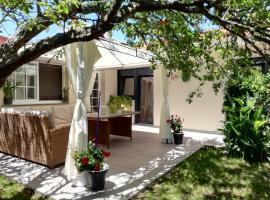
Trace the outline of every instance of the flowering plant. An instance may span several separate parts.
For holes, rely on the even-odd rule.
[[[183,129],[182,131],[184,119],[177,115],[173,116],[175,115],[171,115],[169,119],[168,118],[166,122],[170,124],[171,130],[172,130],[174,134],[178,134],[183,133]]]
[[[73,151],[73,158],[75,161],[75,165],[76,167],[79,172],[87,170],[88,171],[99,171],[103,170],[104,166],[104,163],[105,159],[111,155],[111,153],[107,151],[102,150],[102,148],[98,145],[91,141],[89,141],[88,145],[87,150],[83,151],[79,151],[77,150]]]

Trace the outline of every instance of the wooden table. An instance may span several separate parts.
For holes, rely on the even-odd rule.
[[[113,113],[101,114],[99,118],[99,126],[98,143],[101,144],[106,145],[109,149],[110,145],[110,135],[116,135],[125,137],[129,137],[131,141],[132,139],[132,115],[135,115],[140,113],[138,112],[124,112],[120,113]],[[95,138],[96,134],[97,120],[97,114],[89,113],[88,114],[88,135],[90,139]]]

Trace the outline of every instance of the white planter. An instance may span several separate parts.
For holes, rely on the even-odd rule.
[[[74,186],[81,187],[89,185],[89,180],[88,182],[89,178],[89,173],[86,171],[82,171],[84,172],[79,172],[76,178],[73,180],[72,185]]]

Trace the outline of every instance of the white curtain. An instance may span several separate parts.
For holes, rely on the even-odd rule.
[[[68,147],[66,156],[65,169],[65,173],[68,180],[75,179],[77,175],[77,171],[71,154],[73,149],[76,148],[80,151],[87,149],[88,137],[88,129],[87,114],[85,105],[86,95],[89,88],[90,79],[92,78],[93,67],[96,62],[101,56],[94,42],[93,41],[89,42],[84,42],[74,43],[66,46],[65,49],[67,65],[68,70],[74,93],[77,99],[72,120],[70,129]]]
[[[172,141],[172,136],[170,128],[170,125],[166,122],[168,118],[169,120],[170,115],[170,111],[168,98],[169,88],[169,79],[168,81],[167,71],[163,65],[161,68],[162,87],[163,101],[161,110],[160,121],[160,129],[159,134],[162,142],[167,143],[171,143]]]

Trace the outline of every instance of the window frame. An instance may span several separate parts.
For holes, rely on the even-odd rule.
[[[40,101],[39,100],[39,63],[35,61],[31,62],[30,62],[22,66],[20,67],[22,67],[29,64],[30,63],[34,65],[35,67],[35,76],[34,74],[36,81],[35,79],[36,85],[32,87],[28,86],[27,85],[27,79],[24,86],[18,86],[16,85],[17,75],[18,72],[17,71],[13,72],[14,80],[13,84],[14,84],[16,88],[24,88],[25,90],[25,94],[24,99],[16,99],[16,89],[14,90],[13,97],[13,103],[14,105],[18,104],[22,104],[27,103],[29,104]],[[27,88],[34,88],[36,91],[36,98],[32,99],[28,99],[26,98],[26,94]],[[26,77],[27,76],[27,72],[25,72]],[[27,69],[27,68],[28,67],[24,68]]]
[[[96,72],[96,75],[94,84],[90,97],[90,112],[97,112],[98,110],[98,102],[101,95],[101,74],[100,72]],[[93,105],[93,99],[97,99],[97,104],[95,105]],[[94,90],[97,91],[97,96],[93,97],[94,92],[93,92]],[[99,88],[95,89],[96,78],[97,80],[98,78],[97,83],[97,87]]]
[[[55,104],[62,103],[62,100],[40,100],[39,97],[39,78],[39,67],[41,62],[35,61],[31,61],[30,63],[35,63],[36,69],[36,87],[35,85],[36,91],[36,98],[34,99],[21,99],[19,100],[15,98],[16,92],[15,90],[13,96],[13,101],[12,105],[23,105],[40,104]],[[64,81],[64,75],[63,64],[62,67],[62,81]],[[14,81],[16,81],[16,74],[12,74],[15,73],[16,73],[16,71],[11,74],[14,76]],[[62,87],[64,87],[64,83],[62,83]],[[29,64],[27,62],[25,65]],[[54,65],[53,63],[52,65]]]

